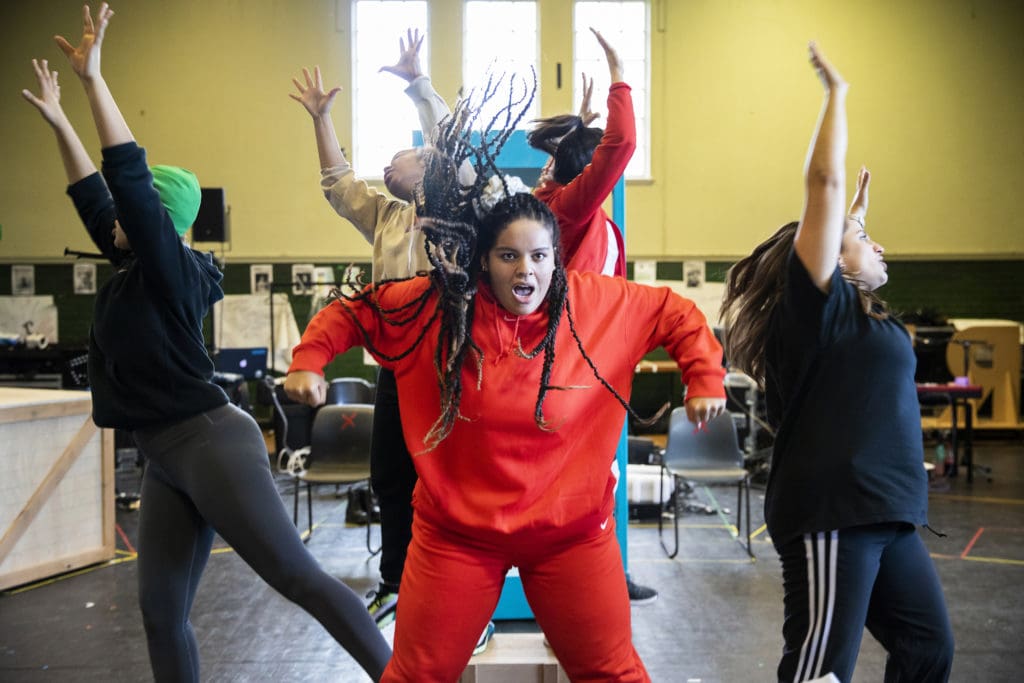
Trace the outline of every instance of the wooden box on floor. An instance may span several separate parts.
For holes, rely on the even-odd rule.
[[[91,418],[91,398],[88,392],[0,387],[0,558],[0,590],[114,558],[115,553],[114,486],[114,447],[112,430],[98,430]]]
[[[568,683],[568,678],[550,649],[543,643],[543,634],[526,634],[505,633],[494,635],[486,651],[472,658],[470,664],[460,678],[458,683]]]

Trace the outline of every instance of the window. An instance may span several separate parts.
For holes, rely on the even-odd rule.
[[[423,0],[355,0],[353,11],[353,136],[353,164],[360,177],[381,178],[386,165],[397,151],[412,146],[412,132],[419,129],[419,122],[414,105],[405,93],[406,82],[393,74],[378,72],[381,66],[394,64],[399,58],[399,39],[405,37],[407,28],[418,29],[422,35],[427,33],[427,2]],[[420,52],[420,61],[425,73],[429,73],[428,35],[424,40]]]
[[[577,112],[582,101],[582,74],[595,78],[591,108],[603,115],[593,125],[603,126],[610,79],[604,52],[589,29],[596,28],[617,51],[623,63],[625,81],[631,86],[637,133],[637,148],[625,172],[626,178],[647,178],[650,174],[649,22],[647,1],[643,0],[577,0],[574,10],[574,107]]]
[[[531,0],[469,0],[465,3],[463,49],[463,82],[466,95],[471,88],[483,86],[489,68],[494,64],[496,75],[517,73],[529,80],[531,67],[538,75],[538,88],[530,108],[519,122],[518,127],[525,128],[530,120],[536,118],[539,108],[538,29],[536,1]],[[482,120],[486,121],[501,105],[498,101],[483,110]]]

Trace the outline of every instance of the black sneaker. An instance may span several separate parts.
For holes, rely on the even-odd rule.
[[[383,629],[395,620],[398,597],[398,593],[381,590],[372,590],[365,596],[372,599],[367,606],[367,610],[374,619],[379,629]]]
[[[652,603],[657,599],[658,593],[655,589],[638,584],[627,578],[627,587],[630,601],[632,605],[639,605]]]

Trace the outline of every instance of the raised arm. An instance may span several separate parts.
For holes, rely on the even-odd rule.
[[[830,279],[837,265],[845,222],[845,172],[844,168],[847,145],[846,97],[849,86],[837,71],[824,57],[814,42],[809,45],[810,60],[824,86],[825,98],[808,154],[805,170],[805,205],[795,239],[795,251],[815,284],[822,291],[828,291]],[[863,204],[866,210],[866,193]]]
[[[863,229],[867,213],[869,200],[868,196],[869,192],[869,186],[871,174],[867,168],[862,166],[858,174],[856,187],[851,203],[848,214],[848,218],[859,224]]]
[[[591,27],[590,29],[598,41],[605,53],[606,59],[609,69],[611,85],[623,81],[623,64],[617,52],[607,41],[600,32]]]
[[[418,29],[409,29],[405,39],[399,38],[399,60],[393,65],[381,67],[380,71],[393,74],[406,81],[408,87],[404,90],[416,108],[423,137],[425,143],[432,144],[436,141],[437,127],[440,121],[450,114],[450,109],[444,99],[436,92],[429,77],[422,71],[419,54],[425,36],[420,35]],[[471,173],[473,167],[467,163],[464,167]]]
[[[335,99],[341,88],[335,87],[325,93],[320,68],[316,66],[312,77],[307,69],[303,67],[304,85],[297,78],[292,80],[299,94],[290,93],[289,96],[303,105],[312,118],[320,166],[322,170],[346,163],[346,159],[342,153],[330,113]]]
[[[40,92],[39,97],[26,89],[22,91],[23,97],[36,107],[44,119],[54,131],[69,185],[97,172],[97,168],[89,156],[85,148],[62,108],[60,101],[60,90],[57,71],[50,71],[47,60],[32,59],[32,64],[38,81]]]
[[[134,138],[101,73],[100,65],[102,44],[106,29],[113,12],[106,3],[101,3],[95,24],[87,4],[83,9],[83,34],[79,46],[72,46],[63,36],[54,36],[55,41],[67,57],[72,68],[79,77],[84,87],[89,101],[101,146],[106,148],[133,141]]]
[[[115,249],[112,231],[117,216],[113,200],[102,178],[60,104],[60,88],[58,82],[58,72],[50,70],[47,60],[33,60],[32,64],[39,86],[38,97],[27,89],[22,91],[23,97],[33,105],[54,131],[68,182],[68,192],[83,223],[100,252],[113,262],[119,261],[125,254]]]
[[[612,191],[632,157],[636,147],[636,132],[634,112],[629,86],[622,80],[622,63],[616,51],[596,29],[591,29],[604,50],[611,78],[611,85],[608,97],[608,114],[606,127],[600,142],[594,151],[591,161],[575,179],[568,183],[552,208],[558,214],[570,215],[582,219],[593,215],[604,202]],[[579,236],[563,234],[563,241],[570,243]]]

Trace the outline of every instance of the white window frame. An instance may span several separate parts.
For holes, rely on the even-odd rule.
[[[402,9],[414,5],[424,12],[422,24],[419,28],[424,37],[420,53],[420,61],[425,73],[429,73],[429,2],[425,0],[353,0],[351,4],[352,114],[352,153],[350,159],[359,177],[370,180],[383,180],[383,168],[390,160],[394,153],[412,146],[411,132],[420,128],[419,120],[414,103],[404,92],[407,85],[395,75],[378,71],[381,66],[394,64],[399,58],[399,39],[405,37],[407,28],[417,28],[417,22],[402,22]],[[379,42],[383,49],[373,52],[360,49],[362,39],[359,18],[360,4],[395,4],[394,15],[388,26],[388,34],[374,33],[374,42]],[[395,108],[395,115],[401,123],[382,128],[366,125],[362,120],[360,107],[366,108],[362,113],[372,120],[384,108]],[[362,69],[362,63],[374,60]]]
[[[533,40],[533,57],[529,66],[533,66],[537,81],[537,88],[530,108],[517,124],[517,128],[528,128],[531,120],[539,117],[541,92],[540,85],[540,39],[539,2],[535,0],[465,0],[463,7],[463,30],[462,70],[463,94],[468,95],[471,89],[484,86],[483,77],[487,66],[471,63],[473,56],[467,47],[473,39],[470,35],[469,25],[470,5],[484,5],[490,3],[501,3],[531,5],[534,11]],[[496,63],[496,75],[500,75],[508,67],[506,74],[510,76],[513,72],[526,79],[530,78],[529,69],[524,65],[515,65],[519,68],[509,68],[507,60],[504,64],[499,56]]]
[[[635,112],[637,110],[637,150],[632,161],[624,174],[627,180],[649,180],[651,176],[651,100],[650,96],[651,62],[651,9],[649,0],[574,0],[573,11],[573,111],[578,112],[582,99],[582,73],[595,77],[594,93],[591,103],[591,109],[602,115],[593,125],[603,127],[607,114],[606,107],[609,78],[607,63],[599,47],[600,61],[580,60],[581,48],[583,54],[592,54],[597,44],[587,25],[578,21],[578,7],[583,4],[643,4],[645,17],[643,69],[642,73],[636,73],[637,62],[628,58],[616,40],[616,27],[594,25],[620,53],[625,62],[624,80],[631,86]]]

